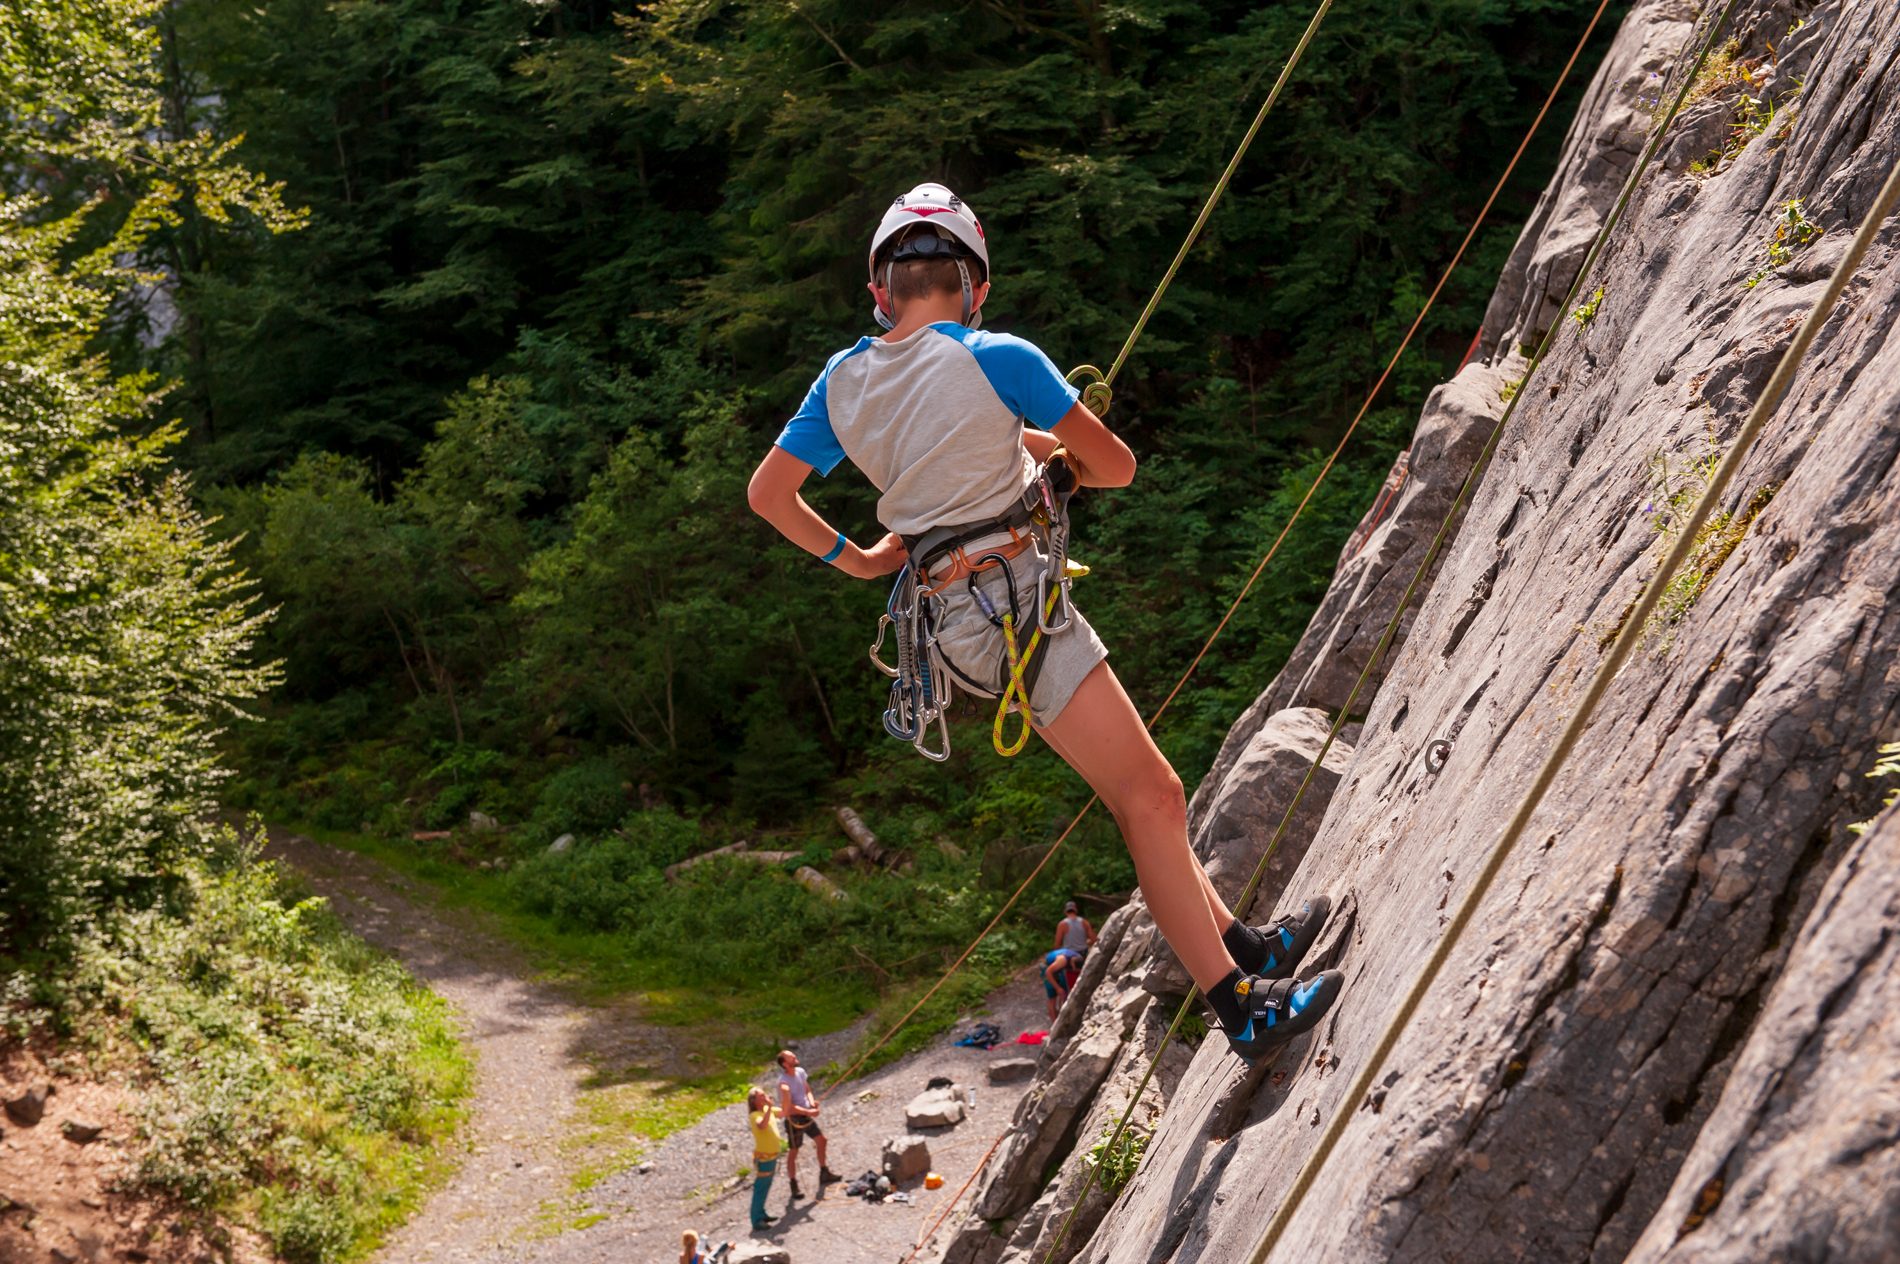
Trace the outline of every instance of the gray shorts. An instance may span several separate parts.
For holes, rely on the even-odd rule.
[[[937,624],[938,644],[960,687],[993,698],[1000,697],[1008,678],[1007,646],[1002,629],[991,622],[969,590],[967,579],[958,579],[939,595],[943,605]],[[1071,606],[1073,621],[1066,631],[1042,637],[1031,663],[1041,660],[1030,694],[1032,718],[1039,727],[1057,719],[1087,675],[1108,656],[1107,647],[1082,615]],[[1046,567],[1047,557],[1037,545],[1007,563],[1014,576],[1018,610],[1027,628],[1017,633],[1018,649],[1026,649],[1035,626],[1036,582]],[[974,577],[999,614],[1010,609],[1010,584],[1003,567],[994,567]],[[981,558],[982,540],[964,548],[971,561]],[[1007,535],[996,537],[996,543],[1007,542]]]

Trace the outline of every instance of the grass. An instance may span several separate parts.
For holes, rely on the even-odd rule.
[[[1752,289],[1775,269],[1785,266],[1799,253],[1821,237],[1824,230],[1807,217],[1802,199],[1796,198],[1785,202],[1775,219],[1774,226],[1764,244],[1767,266],[1753,274],[1745,283],[1745,287]]]
[[[801,979],[797,991],[746,986],[715,990],[681,974],[678,964],[629,954],[625,936],[617,932],[576,928],[556,916],[525,907],[519,890],[507,871],[472,868],[441,855],[433,846],[361,833],[292,826],[320,842],[364,855],[421,884],[432,901],[446,907],[474,912],[497,936],[519,949],[547,980],[584,1005],[637,997],[644,1020],[669,1027],[704,1026],[710,1016],[735,1027],[729,1045],[748,1048],[783,1037],[802,1038],[837,1030],[858,1018],[872,998],[868,986],[856,979]]]

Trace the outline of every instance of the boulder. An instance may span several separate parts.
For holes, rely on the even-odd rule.
[[[964,1118],[966,1109],[963,1101],[954,1089],[929,1089],[910,1100],[905,1109],[905,1123],[910,1129],[954,1126]]]
[[[747,1241],[736,1244],[726,1258],[729,1264],[791,1264],[791,1255],[787,1249],[776,1244],[753,1241]]]
[[[987,1068],[988,1081],[993,1085],[1017,1083],[1033,1078],[1038,1064],[1034,1058],[1006,1058],[990,1063]]]
[[[468,819],[468,827],[471,833],[480,835],[491,834],[499,831],[500,825],[496,818],[478,810],[470,812]]]
[[[577,840],[573,833],[563,833],[552,841],[547,850],[549,854],[562,854],[571,850]]]
[[[930,1170],[931,1160],[927,1139],[920,1135],[905,1134],[886,1140],[883,1148],[881,1170],[896,1185],[925,1174]]]
[[[60,1130],[63,1137],[73,1143],[84,1145],[97,1139],[104,1131],[103,1126],[75,1119],[68,1119],[62,1122]]]
[[[42,1118],[47,1100],[56,1092],[52,1084],[41,1084],[28,1087],[18,1095],[5,1100],[4,1107],[7,1115],[16,1123],[24,1127],[36,1126]]]

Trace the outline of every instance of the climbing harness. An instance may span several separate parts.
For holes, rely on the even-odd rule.
[[[973,692],[988,693],[990,687],[966,675],[944,657],[937,638],[946,592],[960,578],[983,614],[1004,633],[1005,655],[1000,670],[1002,686],[992,732],[993,746],[1006,758],[1025,748],[1030,732],[1030,700],[1043,659],[1036,654],[1045,637],[1059,635],[1075,625],[1069,586],[1088,569],[1068,562],[1069,500],[1077,486],[1074,473],[1059,449],[1034,475],[1016,504],[1001,517],[983,522],[937,527],[904,541],[910,558],[897,575],[868,656],[875,667],[893,680],[883,721],[886,732],[934,762],[945,762],[952,753],[947,711],[954,697],[953,675]],[[1034,621],[1025,622],[1014,563],[1025,554],[1038,555],[1043,566],[1034,583]],[[1000,611],[977,584],[977,576],[999,567],[1003,574],[1010,608]],[[1005,719],[1012,709],[1022,712],[1022,728],[1013,741],[1004,740]],[[896,664],[887,663],[882,656],[886,633],[896,637]],[[972,560],[967,549],[1005,536],[1009,542],[988,547]],[[1032,627],[1027,644],[1019,647],[1018,632]],[[929,732],[934,725],[937,735],[933,749]]]

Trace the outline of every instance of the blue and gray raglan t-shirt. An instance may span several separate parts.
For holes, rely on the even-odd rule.
[[[975,522],[1003,515],[1034,476],[1035,465],[1020,439],[1022,421],[1050,430],[1069,412],[1079,395],[1038,347],[1013,335],[969,329],[953,322],[937,322],[893,343],[869,337],[832,357],[777,441],[777,446],[826,475],[846,456],[881,490],[877,515],[889,530],[912,536],[939,525]]]

